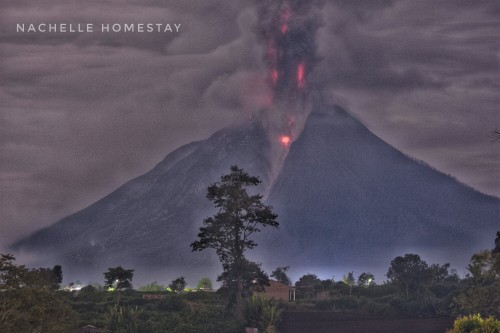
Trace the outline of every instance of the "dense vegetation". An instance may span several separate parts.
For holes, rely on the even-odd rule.
[[[74,328],[90,325],[109,329],[115,332],[243,332],[243,326],[250,325],[258,327],[263,331],[278,332],[281,311],[291,310],[300,311],[320,310],[367,313],[383,317],[426,317],[445,316],[449,317],[466,316],[458,319],[452,332],[473,332],[462,327],[476,327],[476,332],[483,332],[482,327],[497,327],[500,314],[500,232],[497,236],[494,248],[474,254],[468,267],[469,274],[461,279],[448,265],[428,264],[417,255],[411,254],[395,258],[391,263],[387,274],[388,280],[381,284],[375,284],[374,277],[369,273],[363,273],[356,279],[348,272],[341,281],[322,280],[313,274],[305,274],[295,284],[297,288],[297,301],[284,304],[273,302],[254,296],[246,302],[244,320],[237,320],[230,310],[223,287],[219,292],[207,291],[212,282],[206,278],[201,279],[197,290],[183,289],[187,284],[182,276],[174,280],[167,287],[154,282],[135,290],[131,289],[132,270],[113,268],[104,273],[106,287],[98,285],[89,285],[76,292],[60,288],[62,272],[60,267],[31,269],[16,264],[13,255],[0,255],[0,331],[13,333],[34,331],[67,332]],[[287,282],[286,267],[279,267],[273,275]],[[156,299],[145,299],[143,295],[161,295]]]

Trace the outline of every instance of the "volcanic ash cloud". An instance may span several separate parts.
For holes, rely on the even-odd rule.
[[[277,170],[285,157],[289,146],[300,133],[306,118],[311,109],[311,93],[313,89],[310,79],[315,65],[318,61],[315,38],[317,31],[321,24],[320,11],[322,5],[320,1],[277,0],[258,0],[258,21],[257,32],[260,40],[265,49],[264,58],[268,70],[267,81],[271,89],[271,105],[263,111],[261,115],[271,141],[274,147],[273,152],[274,169]]]

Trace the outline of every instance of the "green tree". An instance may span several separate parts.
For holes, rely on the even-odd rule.
[[[261,227],[278,227],[277,215],[273,213],[271,207],[263,204],[261,194],[251,195],[247,193],[247,187],[256,186],[261,182],[258,177],[251,176],[243,170],[234,165],[230,167],[231,173],[221,176],[221,180],[208,187],[207,197],[219,211],[213,216],[205,219],[198,235],[198,240],[191,244],[192,251],[199,251],[209,248],[215,249],[223,268],[223,276],[233,279],[225,282],[234,289],[236,306],[235,311],[237,318],[242,318],[242,295],[243,290],[242,277],[245,265],[245,259],[244,254],[246,250],[254,248],[257,244],[250,238],[253,234],[259,232]]]
[[[500,318],[500,281],[498,280],[491,284],[483,285],[473,285],[469,286],[462,292],[455,297],[454,297],[451,305],[452,313],[455,315],[464,315],[474,313],[479,313],[485,316],[494,316]]]
[[[494,242],[495,244],[495,246],[492,252],[495,254],[500,254],[500,231],[497,231],[496,233],[496,237]]]
[[[12,254],[0,254],[0,289],[9,289],[18,288],[26,286],[26,276],[28,273],[28,269],[26,269],[24,265],[19,265],[14,264],[15,258]]]
[[[48,332],[61,333],[70,331],[74,326],[76,319],[75,314],[65,300],[62,294],[54,292],[54,284],[57,278],[51,269],[45,268],[28,270],[22,265],[16,265],[14,256],[10,254],[0,254],[0,332],[20,333],[29,332]]]
[[[53,274],[55,275],[55,281],[57,285],[58,289],[59,288],[63,280],[63,274],[61,265],[55,265],[52,270],[53,270]]]
[[[230,270],[226,270],[219,276],[218,281],[222,281],[222,289],[225,290],[230,302],[236,304],[236,295],[234,292],[237,288],[238,280],[241,285],[241,295],[247,297],[251,296],[255,292],[260,292],[264,291],[264,286],[269,285],[269,279],[266,273],[261,269],[260,264],[250,261],[245,258],[237,271]]]
[[[286,285],[291,285],[291,281],[287,275],[286,272],[288,271],[289,267],[290,266],[281,266],[279,267],[278,267],[272,272],[270,276],[276,279],[276,281],[277,281]]]
[[[387,274],[386,275],[392,283],[400,285],[404,290],[407,298],[409,297],[409,293],[417,291],[420,286],[425,283],[430,281],[431,275],[429,268],[426,262],[421,259],[419,255],[415,254],[407,254],[403,257],[399,256],[392,260]]]
[[[108,268],[108,271],[104,273],[105,282],[104,286],[106,290],[113,288],[117,290],[128,289],[132,288],[131,282],[133,278],[133,274],[134,270],[129,269],[125,269],[120,266],[113,268]]]
[[[295,286],[300,287],[315,287],[320,285],[322,281],[314,274],[312,274],[308,273],[299,278],[299,279],[295,284]]]
[[[472,255],[470,264],[467,267],[468,271],[470,272],[475,283],[490,283],[495,280],[498,276],[495,265],[497,256],[492,253],[492,251],[486,250],[481,251]]]
[[[374,275],[371,273],[366,273],[364,272],[360,274],[358,278],[358,286],[367,288],[368,287],[373,285],[376,283],[374,282],[375,278]]]
[[[184,277],[182,276],[172,280],[168,287],[173,291],[178,292],[180,292],[184,290],[187,284]]]
[[[200,279],[197,284],[197,289],[212,289],[213,285],[212,286],[212,282],[208,277],[204,277]]]
[[[349,289],[349,297],[353,296],[352,295],[352,289],[355,285],[355,279],[353,273],[354,272],[349,272],[347,276],[344,275],[343,278],[343,283],[347,285]]]
[[[322,281],[314,274],[308,273],[299,278],[299,280],[295,284],[296,288],[297,286],[296,295],[297,299],[307,299],[314,298],[316,290],[322,286]]]
[[[499,268],[500,254],[495,252],[499,238],[499,234],[497,231],[497,236],[495,240],[495,247],[492,251],[484,250],[472,255],[471,262],[467,267],[471,275],[464,281],[468,284],[465,289],[453,299],[452,306],[453,313],[457,315],[463,315],[473,313],[479,313],[486,316],[495,316],[500,317],[500,281],[500,273]]]

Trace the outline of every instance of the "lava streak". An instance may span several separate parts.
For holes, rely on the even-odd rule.
[[[305,86],[304,69],[304,64],[300,62],[297,68],[297,86],[298,88],[302,88]]]
[[[281,25],[280,30],[282,34],[286,34],[288,31],[288,21],[292,14],[290,8],[289,9],[288,5],[285,5],[281,12]]]
[[[290,145],[291,141],[291,137],[287,135],[282,135],[284,136],[281,136],[279,140],[280,140],[280,142],[284,147],[288,147]]]

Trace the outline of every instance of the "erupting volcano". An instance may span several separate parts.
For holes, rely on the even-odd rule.
[[[13,248],[33,253],[42,253],[55,262],[43,262],[42,266],[62,264],[68,272],[87,271],[89,267],[101,272],[107,267],[120,265],[151,270],[156,267],[169,270],[170,274],[204,276],[220,267],[214,257],[207,253],[191,253],[189,244],[195,239],[202,221],[213,212],[206,198],[206,189],[234,164],[261,178],[263,185],[257,189],[275,209],[279,217],[280,230],[263,232],[256,252],[266,268],[289,265],[298,270],[310,267],[362,267],[366,269],[375,264],[385,265],[393,257],[414,249],[431,249],[435,260],[466,265],[462,260],[482,246],[493,234],[498,223],[500,201],[496,198],[482,194],[421,162],[408,157],[379,138],[342,108],[310,101],[310,94],[314,87],[313,72],[317,62],[315,36],[320,24],[317,1],[293,0],[258,0],[258,30],[263,49],[272,104],[248,122],[221,129],[205,140],[190,143],[172,152],[149,172],[128,182],[110,194],[84,209],[18,242]]]

